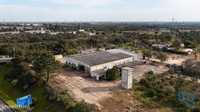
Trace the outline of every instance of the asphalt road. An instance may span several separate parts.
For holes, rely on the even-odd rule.
[[[13,112],[5,103],[0,100],[0,112]]]

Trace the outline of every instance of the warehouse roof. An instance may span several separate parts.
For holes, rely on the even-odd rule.
[[[131,57],[133,56],[123,53],[112,53],[104,51],[99,52],[86,54],[80,54],[71,56],[71,58],[72,58],[79,61],[89,65],[91,66],[98,65],[114,61],[127,58]]]

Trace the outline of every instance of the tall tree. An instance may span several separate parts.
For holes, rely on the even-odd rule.
[[[43,75],[46,75],[46,82],[47,82],[49,81],[50,73],[51,72],[54,70],[55,66],[56,63],[54,58],[52,54],[42,54],[40,55],[34,59],[33,63],[33,67],[35,71],[37,71],[43,78]]]

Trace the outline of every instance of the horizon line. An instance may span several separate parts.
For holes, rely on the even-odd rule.
[[[0,23],[200,23],[200,19],[199,21],[0,21]]]

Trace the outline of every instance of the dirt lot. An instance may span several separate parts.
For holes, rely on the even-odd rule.
[[[170,54],[169,53],[168,58],[164,63],[169,64],[173,64],[180,65],[185,61],[188,59],[190,59],[195,58],[191,55],[187,55],[183,56],[185,55]]]
[[[120,83],[121,81],[114,82],[96,81],[90,78],[86,78],[79,76],[84,74],[72,71],[64,71],[63,69],[63,71],[55,75],[50,81],[51,85],[59,91],[67,90],[71,90],[70,91],[72,95],[75,99],[80,101],[80,100],[84,99],[86,102],[100,106],[99,101],[108,98],[112,96],[112,91],[120,89]]]
[[[131,94],[131,90],[129,91],[128,91],[121,89],[120,85],[121,81],[114,82],[96,81],[92,79],[88,78],[81,77],[80,75],[85,75],[77,72],[63,71],[58,74],[51,79],[50,82],[52,86],[59,91],[70,90],[72,95],[75,99],[80,101],[80,100],[84,99],[85,101],[89,103],[96,104],[101,110],[101,112],[157,112],[155,111],[151,111],[147,108],[141,103],[134,98],[132,92]]]
[[[102,81],[97,81],[89,77],[84,77],[88,75],[88,74],[81,73],[76,71],[64,70],[63,69],[58,72],[54,74],[50,81],[51,86],[57,90],[59,92],[63,91],[68,90],[73,97],[77,100],[80,101],[80,100],[84,100],[89,103],[94,104],[95,104],[101,108],[103,110],[100,112],[150,112],[152,111],[144,111],[147,110],[143,105],[132,96],[131,91],[126,91],[121,88],[121,81],[110,82]],[[150,65],[144,64],[146,65],[138,65],[134,66],[134,78],[141,79],[144,73],[145,73],[152,70],[156,72],[156,73],[160,73],[164,72],[169,69],[166,68],[166,67],[158,65]],[[152,112],[156,112],[155,110]],[[136,110],[131,110],[134,109]]]
[[[143,78],[144,74],[150,71],[152,71],[157,74],[158,74],[168,71],[168,68],[166,66],[162,65],[154,65],[148,64],[145,64],[141,65],[132,66],[134,69],[133,78],[137,80],[141,80],[139,79]]]

